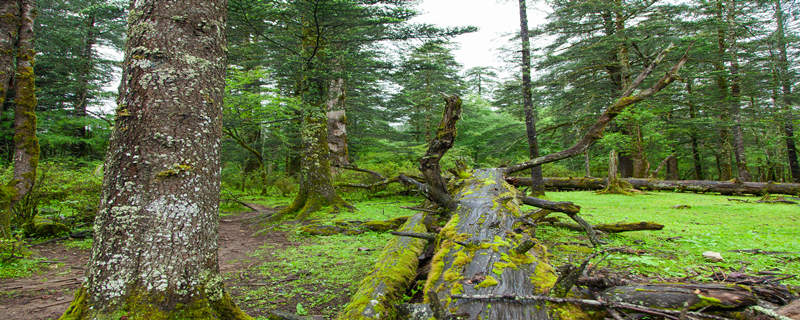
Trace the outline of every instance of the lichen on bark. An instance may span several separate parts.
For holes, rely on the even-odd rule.
[[[118,319],[123,316],[130,319],[249,319],[233,303],[225,290],[219,270],[217,247],[219,218],[221,110],[225,71],[225,0],[137,0],[131,2],[125,60],[118,101],[119,110],[107,153],[101,203],[95,222],[94,242],[86,281],[62,319]]]

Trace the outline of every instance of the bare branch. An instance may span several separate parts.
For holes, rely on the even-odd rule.
[[[661,62],[669,50],[675,46],[670,45],[659,54],[636,78],[631,85],[615,103],[608,107],[605,111],[587,131],[586,133],[576,144],[569,148],[561,151],[536,158],[529,161],[518,164],[505,168],[504,173],[508,174],[527,169],[539,165],[564,159],[582,153],[595,141],[601,138],[605,127],[620,113],[627,107],[638,102],[642,101],[660,91],[678,78],[678,72],[683,65],[688,61],[688,50],[674,66],[661,78],[652,86],[632,96],[633,91],[650,75],[655,68],[657,64]]]

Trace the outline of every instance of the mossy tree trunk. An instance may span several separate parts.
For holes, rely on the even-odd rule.
[[[12,84],[14,69],[14,58],[16,50],[17,37],[19,30],[19,26],[20,6],[17,0],[5,1],[0,2],[0,107],[3,112],[5,109],[6,96]]]
[[[304,219],[311,213],[325,206],[353,208],[337,194],[332,182],[331,170],[327,138],[327,117],[320,112],[306,115],[301,126],[301,137],[303,151],[301,155],[300,186],[299,191],[294,200],[287,208],[275,215],[275,219],[293,218]]]
[[[14,115],[14,180],[16,193],[12,198],[11,205],[12,207],[34,187],[39,157],[39,144],[36,134],[36,118],[35,111],[37,104],[35,92],[34,58],[35,60],[33,24],[35,5],[34,0],[19,0],[20,11],[19,30],[17,43],[16,72],[14,79],[15,96],[14,100],[15,106]]]
[[[102,199],[95,223],[95,238],[86,281],[61,319],[250,319],[232,303],[225,290],[219,270],[217,240],[220,176],[221,105],[223,96],[225,71],[225,0],[138,0],[130,2],[128,37],[115,126],[110,142],[106,160]]]
[[[17,36],[19,32],[20,8],[18,1],[4,1],[0,2],[0,114],[4,113],[7,95],[12,85],[15,70],[14,63],[17,41]],[[10,236],[10,224],[11,220],[10,201],[16,191],[12,188],[7,188],[3,185],[0,194],[0,238],[5,238]]]

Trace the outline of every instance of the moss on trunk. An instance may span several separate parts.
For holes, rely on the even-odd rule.
[[[327,138],[327,117],[323,114],[309,114],[303,120],[301,134],[303,149],[301,161],[301,173],[300,190],[291,205],[274,216],[272,220],[295,219],[305,219],[309,214],[329,206],[336,210],[340,208],[354,208],[341,198],[336,192],[332,183],[331,170]]]
[[[198,290],[196,298],[192,300],[171,304],[164,302],[170,300],[163,294],[150,294],[141,290],[135,290],[122,300],[122,304],[102,310],[94,309],[89,301],[91,298],[85,288],[80,288],[76,293],[73,301],[65,313],[58,320],[81,320],[85,319],[108,320],[126,319],[133,320],[167,320],[198,319],[243,320],[253,319],[236,307],[228,294],[223,292],[214,299],[215,294],[207,294],[207,290]]]

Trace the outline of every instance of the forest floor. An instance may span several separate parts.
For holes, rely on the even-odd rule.
[[[758,198],[656,192],[631,196],[613,195],[598,195],[592,192],[548,192],[547,199],[574,202],[582,207],[581,215],[592,224],[619,222],[651,221],[666,225],[663,230],[629,232],[604,236],[611,251],[596,268],[596,275],[622,277],[638,281],[713,280],[715,275],[744,274],[761,277],[785,278],[782,283],[795,287],[800,285],[800,235],[796,227],[800,219],[800,207],[796,205],[751,203]],[[315,319],[332,319],[344,305],[372,264],[390,236],[384,233],[368,232],[354,235],[308,236],[298,232],[300,224],[292,222],[265,226],[252,223],[258,214],[238,205],[223,205],[220,221],[220,265],[228,290],[242,309],[257,319],[265,319],[270,312],[307,315]],[[3,319],[55,319],[65,310],[84,275],[92,240],[71,240],[35,246],[32,260],[37,267],[30,272],[0,280],[0,308]],[[399,207],[417,205],[419,197],[392,197],[351,202],[358,208],[353,212],[321,211],[315,218],[317,223],[331,223],[335,220],[383,220],[409,215],[413,212]],[[541,225],[536,234],[549,248],[551,262],[555,265],[580,263],[593,250],[583,233]],[[244,201],[260,206],[264,213],[288,203],[292,199],[248,197]],[[718,262],[707,261],[701,256],[704,251],[719,251],[725,260]],[[410,300],[417,285],[404,300]],[[747,203],[727,199],[752,200]]]

